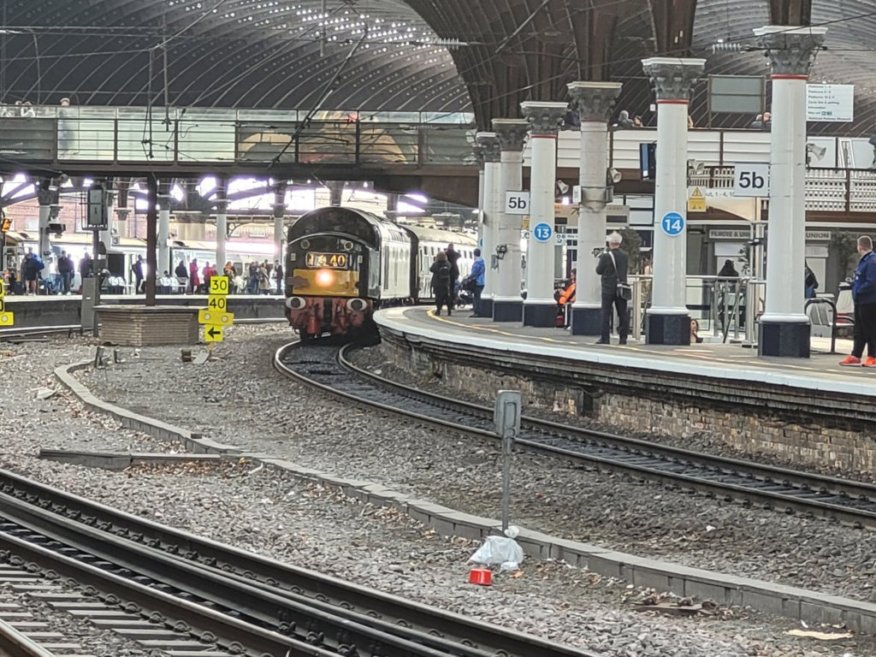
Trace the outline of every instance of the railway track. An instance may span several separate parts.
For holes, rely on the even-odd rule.
[[[5,471],[0,471],[0,551],[15,555],[102,592],[147,618],[176,619],[187,633],[230,650],[259,655],[326,657],[334,654],[349,657],[531,657],[593,657],[597,656],[483,623],[241,551],[133,516],[49,487]]]
[[[80,324],[74,325],[48,326],[23,327],[0,329],[0,342],[6,341],[11,342],[23,342],[39,340],[46,336],[52,335],[65,334],[69,336],[82,333]]]
[[[876,528],[876,486],[869,484],[705,454],[524,416],[517,444],[523,447],[585,462],[599,468],[623,472],[667,485],[792,513],[799,512],[860,527]],[[353,365],[346,356],[356,345],[337,346],[323,342],[312,342],[304,346],[296,342],[281,347],[274,356],[274,368],[286,376],[348,400],[405,417],[471,434],[493,438],[493,409],[400,385]]]

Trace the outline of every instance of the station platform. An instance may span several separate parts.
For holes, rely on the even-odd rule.
[[[595,336],[574,336],[564,329],[522,327],[469,316],[471,310],[462,310],[448,318],[421,307],[398,307],[379,311],[375,317],[381,336],[381,350],[391,364],[413,375],[486,400],[501,388],[522,390],[526,406],[548,412],[587,417],[613,427],[644,433],[670,435],[677,439],[704,435],[706,441],[722,442],[745,454],[773,453],[792,465],[834,468],[843,472],[876,472],[876,440],[869,438],[876,415],[876,368],[847,368],[837,365],[852,346],[849,340],[837,340],[837,354],[828,354],[830,340],[813,337],[813,356],[809,359],[758,358],[756,349],[710,341],[684,347],[637,344],[595,345]]]
[[[80,323],[82,295],[9,295],[5,297],[6,308],[15,314],[15,328],[66,326]],[[283,297],[272,295],[228,295],[228,310],[235,314],[235,319],[280,319],[284,317]],[[206,307],[208,295],[178,295],[160,295],[156,297],[158,305],[198,307]],[[106,305],[119,304],[132,305],[145,304],[145,295],[101,295],[100,303]]]
[[[409,307],[389,309],[377,312],[376,321],[380,327],[449,343],[520,354],[536,354],[548,359],[557,359],[706,377],[727,381],[768,383],[812,390],[876,396],[876,368],[841,367],[837,364],[851,349],[851,340],[836,340],[836,354],[825,353],[830,349],[830,339],[813,337],[813,356],[809,359],[758,358],[756,348],[748,348],[738,344],[706,341],[688,346],[645,345],[631,341],[626,345],[607,345],[596,345],[596,336],[575,336],[565,329],[524,327],[513,323],[496,323],[484,318],[471,318],[468,309],[451,316],[436,316],[433,310]]]

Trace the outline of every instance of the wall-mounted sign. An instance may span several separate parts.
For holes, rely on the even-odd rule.
[[[852,122],[854,118],[854,85],[816,84],[807,84],[807,120],[823,122]]]

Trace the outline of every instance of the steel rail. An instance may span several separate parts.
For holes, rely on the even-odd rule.
[[[436,654],[451,654],[470,657],[486,657],[494,654],[553,657],[595,657],[594,655],[487,624],[306,570],[289,566],[146,520],[58,490],[0,469],[0,499],[16,500],[16,520],[27,519],[33,527],[44,533],[53,532],[53,538],[67,540],[72,537],[83,543],[82,534],[91,536],[86,547],[103,551],[101,558],[118,563],[119,547],[107,552],[101,546],[104,539],[124,545],[133,542],[160,553],[161,564],[148,569],[140,557],[130,557],[123,566],[151,577],[171,572],[165,560],[174,560],[185,572],[206,571],[212,580],[243,587],[247,594],[257,596],[256,588],[274,603],[274,607],[256,609],[255,618],[266,625],[276,620],[272,610],[278,605],[289,605],[300,613],[302,607],[311,607],[323,614],[337,616],[354,629],[358,624],[434,650]],[[228,594],[224,597],[209,588],[210,597],[203,589],[198,593],[215,605],[228,605]],[[238,608],[245,601],[247,609],[255,609],[251,599],[234,594],[233,602]],[[35,520],[27,509],[46,509],[41,520]],[[284,614],[277,626],[286,631],[292,619]],[[63,531],[56,529],[58,515],[63,515]],[[71,523],[83,526],[80,530],[70,529]],[[183,581],[184,576],[174,574],[174,578]]]
[[[651,443],[641,440],[524,416],[518,444],[527,448],[587,462],[609,470],[620,470],[667,485],[762,505],[791,513],[800,512],[835,520],[858,527],[876,527],[876,485],[760,464]],[[286,376],[359,404],[426,423],[495,439],[492,429],[493,409],[405,386],[355,366],[345,356],[356,345],[346,345],[335,353],[335,372],[325,359],[305,358],[298,370],[284,361],[301,344],[296,342],[281,347],[274,356],[274,367]],[[397,399],[385,401],[387,390]],[[313,343],[300,349],[313,349]]]
[[[403,637],[338,615],[318,606],[299,602],[252,585],[239,578],[231,577],[217,569],[206,569],[198,565],[62,517],[16,498],[0,495],[0,516],[36,535],[35,540],[56,542],[58,550],[73,549],[102,561],[107,567],[141,581],[148,580],[152,587],[165,587],[209,607],[268,631],[287,643],[286,650],[298,643],[326,649],[329,654],[363,657],[444,657],[451,655],[489,657],[489,653],[452,646],[432,647],[436,643],[445,643],[424,633],[409,632],[417,636]],[[276,645],[271,654],[279,654]]]
[[[17,630],[7,622],[0,620],[0,655],[8,654],[11,657],[56,657],[55,655],[44,648],[37,642],[29,638]]]
[[[6,341],[25,340],[42,336],[67,333],[69,335],[75,333],[82,333],[81,325],[77,324],[75,325],[45,326],[8,328],[0,329],[0,341]]]
[[[201,633],[203,637],[210,635],[223,638],[231,649],[237,645],[241,649],[258,650],[265,654],[295,657],[337,657],[336,653],[298,642],[239,620],[217,611],[117,574],[105,570],[106,562],[99,561],[96,566],[57,550],[27,540],[4,530],[0,535],[0,550],[5,552],[5,556],[16,555],[23,559],[55,573],[75,580],[78,584],[92,587],[115,599],[128,600],[139,609],[158,613],[170,618],[183,619],[192,634]]]

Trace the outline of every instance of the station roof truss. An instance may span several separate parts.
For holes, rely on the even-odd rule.
[[[876,33],[876,8],[871,0],[594,0],[224,0],[4,0],[0,20],[0,100],[53,104],[68,96],[74,104],[136,106],[169,104],[178,107],[211,107],[433,112],[473,112],[479,128],[488,130],[491,118],[519,116],[519,104],[526,100],[567,100],[566,83],[577,80],[613,80],[626,84],[617,106],[648,119],[653,96],[640,59],[656,55],[706,57],[708,75],[768,75],[767,63],[753,35],[753,29],[768,24],[828,26],[825,49],[817,54],[811,81],[856,85],[855,123],[810,125],[811,134],[869,134],[876,114],[876,72],[870,64]],[[711,113],[708,104],[708,83],[704,80],[695,87],[691,112],[698,126],[745,127],[753,116]]]

